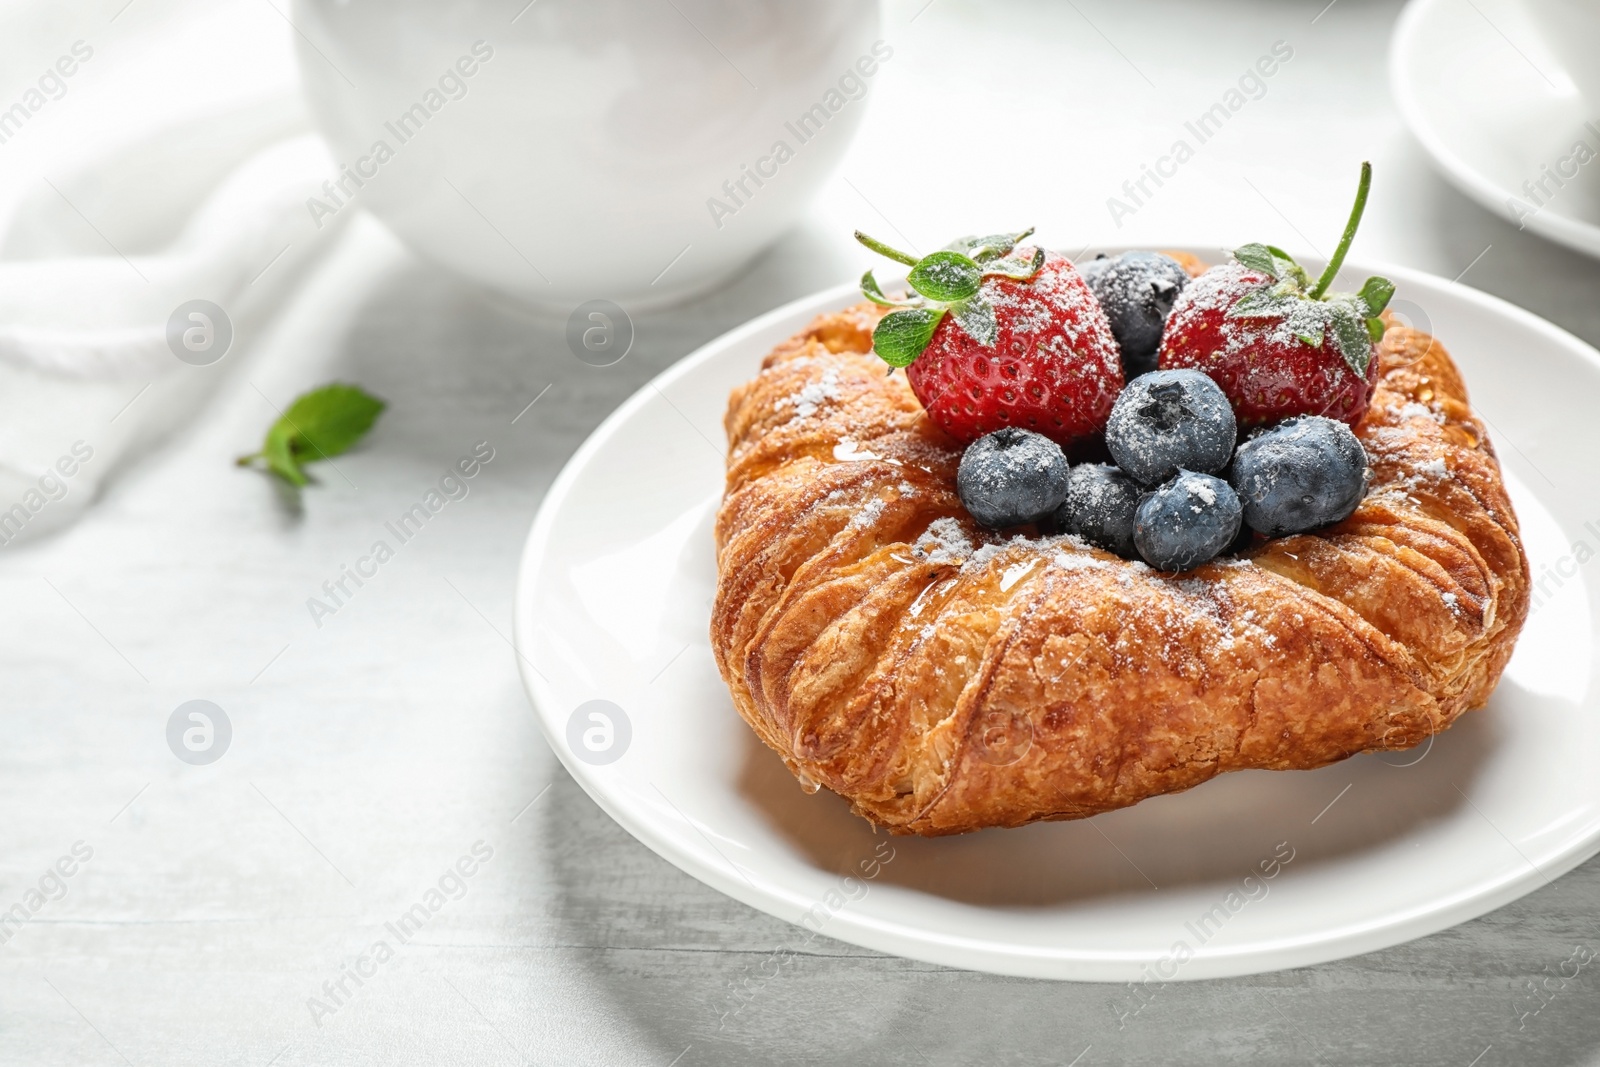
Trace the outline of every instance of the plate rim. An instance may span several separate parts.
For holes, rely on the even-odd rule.
[[[1444,0],[1411,0],[1401,13],[1390,44],[1388,68],[1390,90],[1405,125],[1447,182],[1480,206],[1522,229],[1591,257],[1600,258],[1600,225],[1556,211],[1538,211],[1520,220],[1506,207],[1505,198],[1516,194],[1504,188],[1466,161],[1435,131],[1415,90],[1411,59],[1431,17],[1444,7]]]
[[[571,776],[601,809],[641,844],[698,881],[757,910],[794,925],[817,901],[757,873],[738,879],[673,837],[656,833],[648,821],[612,799],[602,784],[604,768],[587,766],[567,752],[546,683],[532,663],[533,580],[565,499],[589,462],[650,399],[718,355],[781,321],[808,319],[821,311],[855,302],[857,283],[843,282],[787,302],[705,342],[640,386],[595,428],[567,460],[544,494],[520,556],[514,595],[512,639],[519,674],[546,742]],[[1193,957],[1171,981],[1190,981],[1260,974],[1338,960],[1415,940],[1481,916],[1552,882],[1600,852],[1599,823],[1587,836],[1530,870],[1519,866],[1482,886],[1465,888],[1422,906],[1327,931],[1232,947],[1217,946]],[[840,908],[833,912],[823,934],[871,949],[939,965],[1016,977],[1066,981],[1121,982],[1136,980],[1152,960],[1143,952],[1032,946],[926,929]],[[1349,273],[1379,273],[1399,283],[1451,293],[1537,334],[1600,369],[1600,351],[1567,330],[1504,299],[1428,272],[1364,259],[1344,266]],[[1213,257],[1218,250],[1199,246],[1165,247]],[[1085,255],[1143,246],[1094,245]],[[1320,256],[1296,256],[1304,264],[1320,263]]]

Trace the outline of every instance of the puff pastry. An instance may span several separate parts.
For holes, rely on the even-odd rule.
[[[1359,431],[1375,473],[1369,496],[1349,520],[1320,534],[1288,537],[1173,577],[1060,536],[999,536],[975,526],[954,488],[960,448],[930,423],[905,381],[870,354],[878,309],[866,304],[820,318],[765,358],[760,375],[732,392],[725,421],[729,445],[726,491],[715,525],[719,578],[711,625],[712,649],[740,714],[809,790],[823,785],[848,799],[858,814],[895,832],[937,835],[1092,815],[1197,785],[1226,770],[1314,768],[1363,751],[1412,747],[1489,698],[1529,609],[1528,565],[1494,451],[1450,355],[1429,335],[1391,324],[1380,346],[1380,383]]]

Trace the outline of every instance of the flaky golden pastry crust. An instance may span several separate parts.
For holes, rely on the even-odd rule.
[[[1412,747],[1489,698],[1529,610],[1528,565],[1495,455],[1451,357],[1428,335],[1391,324],[1380,346],[1381,370],[1371,409],[1358,429],[1375,471],[1371,493],[1349,520],[1325,532],[1273,540],[1246,558],[1226,558],[1174,577],[1061,537],[999,538],[972,523],[954,491],[960,449],[928,421],[902,375],[888,376],[870,350],[877,309],[867,304],[823,317],[766,356],[760,376],[733,391],[727,414],[727,487],[716,525],[719,578],[711,625],[712,648],[741,716],[806,785],[821,784],[849,799],[859,814],[896,832],[934,835],[1096,814],[1197,785],[1226,770],[1315,768],[1366,750]]]

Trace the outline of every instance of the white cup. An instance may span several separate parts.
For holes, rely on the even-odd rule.
[[[1560,62],[1591,111],[1600,112],[1600,0],[1524,0],[1524,5],[1548,47]]]
[[[368,207],[416,251],[471,279],[559,313],[590,299],[612,299],[631,309],[673,303],[717,286],[795,221],[846,150],[893,48],[879,39],[878,0],[560,0],[482,0],[295,0],[296,45],[308,98],[341,169],[309,212],[320,219],[359,206]]]

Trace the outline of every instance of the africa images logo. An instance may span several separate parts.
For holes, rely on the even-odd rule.
[[[779,175],[781,167],[796,157],[797,149],[822,133],[829,121],[850,103],[866,96],[868,81],[894,54],[893,48],[881,39],[871,45],[870,54],[863,55],[824,92],[821,99],[794,119],[784,123],[784,130],[795,139],[794,146],[785,138],[777,138],[766,153],[754,160],[753,165],[740,163],[740,173],[735,177],[724,181],[720,191],[722,196],[708,196],[706,204],[711,220],[719,231],[725,224],[723,219],[737,214],[766,183]]]
[[[625,711],[618,705],[608,700],[596,699],[581,704],[570,715],[565,729],[569,748],[576,758],[585,763],[598,766],[612,763],[623,757],[631,742],[631,723]]]
[[[178,759],[193,766],[209,765],[220,759],[231,745],[232,733],[231,721],[222,708],[211,701],[198,699],[185,702],[173,711],[167,723],[166,736],[169,748]]]

